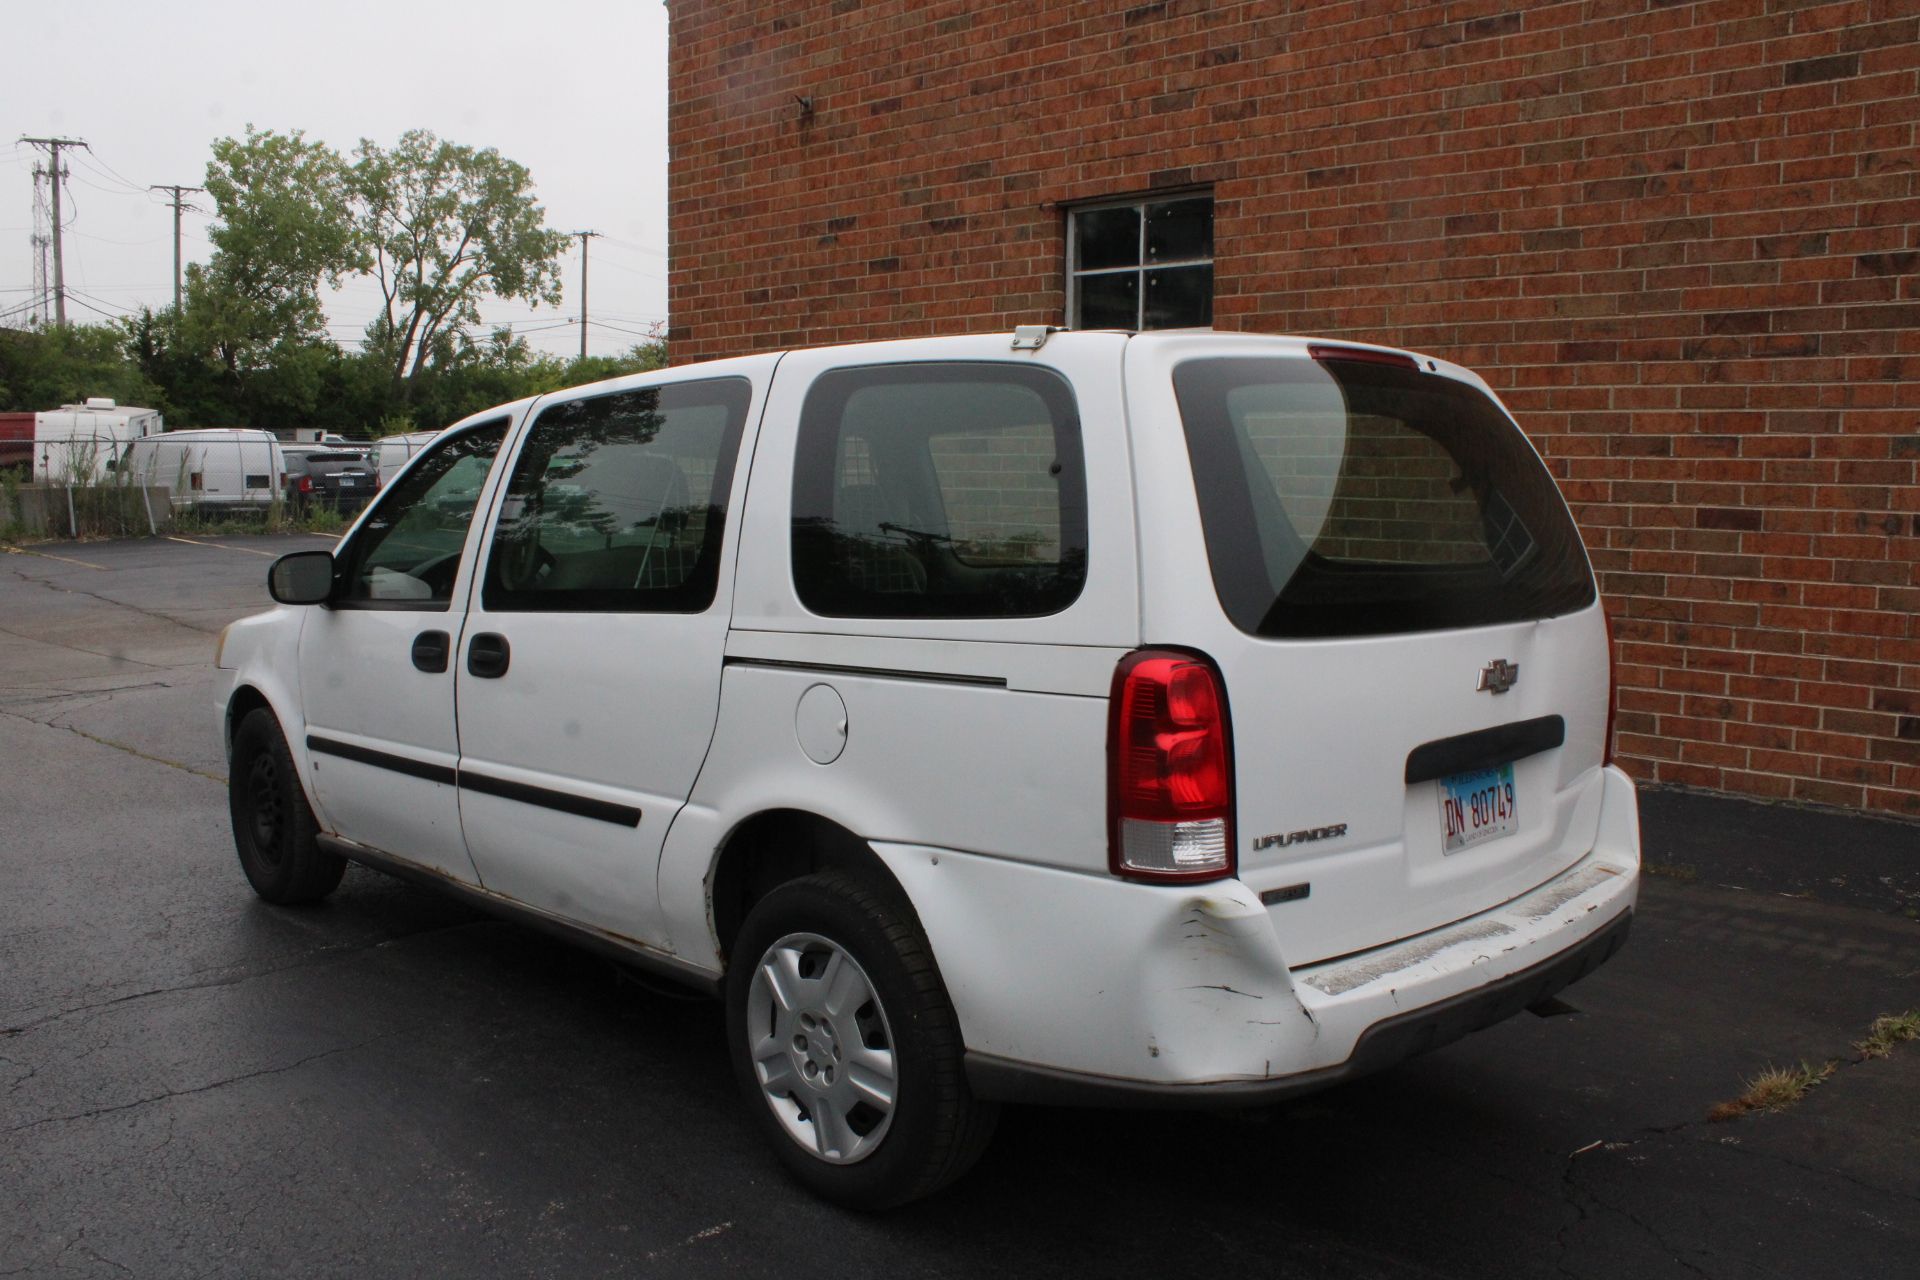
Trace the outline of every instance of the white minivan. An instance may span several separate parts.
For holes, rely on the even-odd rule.
[[[236,845],[250,884],[273,903],[311,902],[337,886],[347,859],[420,880],[725,997],[734,1068],[751,1113],[790,1170],[825,1197],[871,1209],[921,1197],[965,1171],[986,1143],[1000,1102],[1234,1106],[1274,1099],[1386,1066],[1550,999],[1620,947],[1637,897],[1640,850],[1633,785],[1610,761],[1611,642],[1575,523],[1538,456],[1479,376],[1442,360],[1358,344],[1220,333],[1055,332],[1039,327],[998,335],[799,350],[656,371],[537,398],[455,423],[385,489],[334,551],[285,556],[270,573],[277,608],[228,627],[214,662]]]

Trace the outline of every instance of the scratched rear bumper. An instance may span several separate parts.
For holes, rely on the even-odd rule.
[[[1551,959],[1473,990],[1389,1018],[1364,1030],[1346,1060],[1336,1065],[1274,1077],[1181,1084],[1158,1083],[1064,1072],[969,1052],[966,1063],[970,1085],[980,1097],[1031,1104],[1174,1108],[1251,1107],[1322,1089],[1391,1066],[1498,1023],[1559,992],[1599,967],[1625,943],[1633,913],[1629,907],[1596,933]]]
[[[948,852],[878,845],[921,914],[961,1023],[970,1082],[982,1097],[1096,1105],[1241,1105],[1331,1084],[1439,1046],[1546,998],[1602,964],[1624,941],[1637,895],[1640,862],[1636,805],[1631,781],[1609,768],[1595,844],[1579,862],[1530,892],[1428,933],[1333,961],[1290,969],[1270,913],[1244,883],[1225,881],[1190,889],[1141,885]],[[1017,948],[993,946],[994,938],[1028,940]]]

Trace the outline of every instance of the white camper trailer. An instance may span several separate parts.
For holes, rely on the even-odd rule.
[[[213,510],[262,509],[272,505],[285,489],[285,460],[279,440],[267,431],[251,429],[207,429],[170,432],[136,441],[126,451],[120,470],[136,483],[170,488],[173,506]]]
[[[114,470],[128,446],[136,440],[164,431],[163,415],[152,409],[117,405],[113,399],[96,397],[35,414],[33,454],[33,482],[42,484],[95,483]]]

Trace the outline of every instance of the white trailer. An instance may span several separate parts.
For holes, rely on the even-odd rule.
[[[164,431],[163,417],[157,410],[119,405],[110,398],[93,397],[80,404],[71,404],[35,414],[33,456],[33,482],[45,484],[96,483],[112,473],[131,442]]]
[[[138,440],[127,449],[119,470],[133,482],[170,488],[173,506],[217,510],[264,509],[284,495],[286,463],[280,442],[270,432],[253,429],[204,429],[170,432]]]

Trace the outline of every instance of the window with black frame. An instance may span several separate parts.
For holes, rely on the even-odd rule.
[[[802,409],[794,472],[792,562],[795,585],[806,608],[830,616],[956,618],[1041,616],[1063,610],[1079,596],[1086,574],[1088,517],[1079,421],[1071,388],[1059,375],[1043,368],[989,363],[926,363],[834,370],[815,380]]]
[[[338,554],[335,607],[447,610],[479,494],[506,435],[508,423],[503,417],[435,442],[430,451],[383,492],[373,510]]]
[[[1210,194],[1189,194],[1091,205],[1070,209],[1068,216],[1068,323],[1070,328],[1143,330],[1210,326],[1213,300],[1214,204]]]
[[[482,603],[488,611],[700,612],[715,599],[727,500],[752,391],[746,379],[724,377],[616,393],[559,403],[540,413],[518,455],[496,521],[483,587]]]

